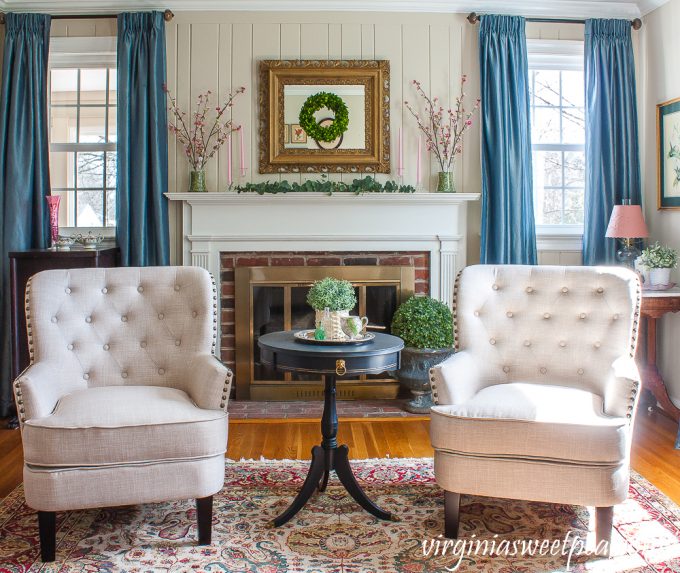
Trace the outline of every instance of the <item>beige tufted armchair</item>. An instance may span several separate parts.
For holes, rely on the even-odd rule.
[[[212,496],[223,488],[224,458],[227,441],[227,402],[233,373],[214,357],[216,341],[216,289],[208,271],[191,267],[136,268],[52,270],[33,275],[26,288],[26,308],[31,364],[13,383],[21,425],[25,460],[24,479],[26,503],[38,511],[42,559],[47,562],[55,559],[55,516],[57,511],[158,502],[166,500],[197,498],[199,544],[211,543]]]
[[[458,537],[460,493],[467,494],[591,506],[595,506],[597,543],[610,540],[614,506],[626,499],[628,492],[631,431],[640,380],[634,360],[640,305],[640,285],[635,273],[622,268],[479,265],[466,268],[459,275],[455,285],[454,308],[457,354],[430,371],[435,403],[430,416],[436,480],[445,491],[445,537]]]

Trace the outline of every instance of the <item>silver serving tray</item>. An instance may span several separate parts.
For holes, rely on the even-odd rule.
[[[375,335],[369,332],[362,334],[359,338],[340,340],[316,340],[314,337],[315,329],[297,331],[294,335],[295,340],[302,343],[328,346],[337,345],[360,345],[370,343],[375,339]]]

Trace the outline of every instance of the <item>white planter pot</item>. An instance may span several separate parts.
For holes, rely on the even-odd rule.
[[[654,268],[649,270],[649,281],[652,286],[665,285],[670,284],[670,280],[671,268]]]
[[[342,329],[341,317],[345,317],[349,316],[349,311],[330,311],[327,319],[324,319],[324,310],[316,310],[316,323],[321,322],[324,330],[325,334],[327,340],[345,340],[348,338],[345,334]]]

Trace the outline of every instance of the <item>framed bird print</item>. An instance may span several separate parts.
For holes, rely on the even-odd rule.
[[[657,105],[657,142],[658,164],[658,209],[680,209],[680,98],[675,99]]]

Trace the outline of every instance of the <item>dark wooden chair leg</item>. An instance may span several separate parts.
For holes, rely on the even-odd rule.
[[[458,537],[460,510],[460,493],[445,491],[445,501],[444,505],[445,511],[445,537],[449,539],[457,539]]]
[[[43,562],[51,562],[55,561],[56,551],[56,512],[38,511],[38,521],[41,552],[41,558]]]
[[[198,545],[211,545],[212,522],[213,502],[213,496],[196,499],[198,534]]]
[[[614,507],[610,506],[608,507],[596,507],[595,512],[596,522],[595,526],[596,532],[596,542],[597,554],[604,557],[608,557],[609,556],[613,525]]]

